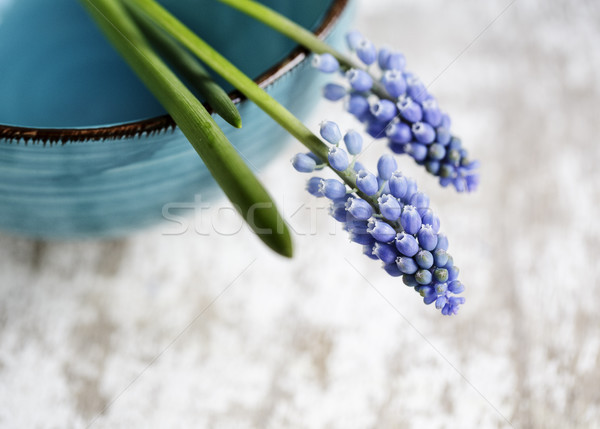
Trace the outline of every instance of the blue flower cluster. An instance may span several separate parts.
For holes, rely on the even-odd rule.
[[[465,288],[458,278],[459,271],[448,252],[448,241],[445,235],[439,233],[440,220],[429,207],[429,196],[418,191],[416,181],[401,174],[393,155],[384,155],[378,160],[376,176],[355,159],[362,149],[362,136],[353,130],[343,136],[335,122],[326,122],[321,125],[320,134],[329,144],[328,165],[334,170],[352,177],[356,183],[356,189],[351,189],[344,183],[338,180],[313,177],[307,183],[307,191],[316,197],[327,197],[332,201],[331,214],[338,221],[344,224],[344,229],[349,232],[352,241],[362,245],[364,253],[369,257],[383,262],[383,268],[393,277],[402,277],[404,284],[415,289],[423,298],[426,304],[434,304],[445,315],[455,314],[466,299],[458,296]],[[327,165],[312,153],[298,153],[291,161],[297,171],[310,173]],[[346,150],[340,145],[343,140]]]
[[[406,71],[406,61],[403,54],[386,48],[376,49],[374,45],[357,31],[347,33],[348,46],[366,67],[362,68],[350,68],[344,72],[346,85],[331,83],[325,86],[324,91],[325,98],[332,101],[345,100],[347,110],[366,126],[366,132],[374,138],[387,138],[391,150],[398,154],[408,154],[420,165],[424,166],[428,172],[438,177],[441,185],[445,187],[451,184],[460,192],[474,191],[479,183],[479,162],[470,160],[466,149],[462,147],[461,140],[451,135],[451,121],[449,116],[440,109],[436,100],[428,91],[425,85],[413,73]],[[338,62],[330,53],[314,56],[313,65],[324,73],[333,73],[341,69]],[[375,72],[372,66],[378,64],[380,78],[375,78]]]

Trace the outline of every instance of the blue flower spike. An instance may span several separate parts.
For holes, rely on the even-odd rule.
[[[393,153],[409,155],[430,174],[436,176],[442,187],[453,186],[457,192],[474,192],[479,186],[479,163],[470,159],[460,140],[452,135],[450,117],[440,107],[437,101],[417,75],[406,70],[406,59],[403,54],[386,47],[377,50],[375,46],[359,32],[353,31],[346,37],[350,50],[355,52],[361,62],[368,66],[368,70],[350,68],[345,75],[347,86],[327,86],[324,90],[325,98],[332,101],[344,101],[347,110],[363,124],[367,133],[376,139],[387,139],[389,147]],[[317,67],[327,73],[337,70],[334,60],[326,57],[315,60]]]
[[[381,155],[377,163],[377,175],[373,174],[363,165],[355,160],[350,168],[348,153],[353,156],[359,156],[362,148],[362,137],[357,131],[348,131],[343,137],[348,152],[340,146],[342,137],[336,122],[326,122],[321,125],[320,133],[324,139],[335,146],[330,146],[328,157],[330,170],[345,180],[312,177],[307,184],[307,191],[317,197],[325,197],[331,200],[330,213],[335,220],[341,223],[350,236],[350,241],[361,245],[361,251],[369,258],[381,261],[383,269],[393,278],[401,277],[403,284],[414,289],[422,297],[424,304],[433,304],[444,315],[455,315],[465,300],[460,294],[465,290],[464,285],[458,280],[459,271],[448,251],[448,238],[440,232],[440,221],[431,208],[429,196],[418,190],[416,182],[399,171],[396,159],[388,154]],[[291,162],[298,171],[309,172],[323,165],[319,158],[311,153],[296,155]],[[356,189],[350,189],[346,184],[355,184]]]

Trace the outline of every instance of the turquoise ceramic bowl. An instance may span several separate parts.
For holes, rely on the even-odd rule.
[[[78,2],[73,0],[0,0],[0,230],[19,235],[48,238],[97,237],[118,236],[162,220],[162,207],[170,202],[193,202],[198,194],[205,200],[216,188],[206,168],[180,131],[105,40]],[[163,0],[167,7],[299,117],[303,118],[318,101],[323,78],[310,68],[304,51],[283,36],[212,0]],[[234,129],[217,118],[230,140],[255,168],[264,165],[288,137],[284,131],[254,105],[232,92],[231,97],[237,100],[244,126],[241,130]],[[263,0],[267,4],[328,39],[333,44],[339,44],[350,19],[349,0]]]

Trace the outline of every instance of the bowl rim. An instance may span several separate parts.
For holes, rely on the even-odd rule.
[[[140,136],[144,134],[152,134],[175,129],[176,125],[169,114],[115,125],[75,128],[42,128],[4,125],[0,123],[0,143],[4,140],[9,142],[22,140],[35,143],[59,143],[66,144],[72,142],[93,141],[130,138]],[[268,69],[254,80],[261,88],[265,88],[300,64],[311,52],[298,44],[285,58]],[[332,30],[348,4],[352,0],[333,0],[314,33],[321,39],[325,38]],[[231,100],[237,104],[243,101],[247,98],[237,90],[233,90],[228,94]],[[209,113],[213,113],[211,107],[205,104]]]

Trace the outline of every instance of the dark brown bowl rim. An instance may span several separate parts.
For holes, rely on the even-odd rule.
[[[93,141],[111,139],[122,139],[174,129],[176,125],[169,114],[151,118],[117,125],[102,127],[76,129],[72,128],[39,128],[12,126],[0,124],[0,140],[33,142],[38,143],[55,143],[60,142],[64,144],[68,142]],[[255,81],[261,88],[265,88],[298,65],[309,53],[308,49],[298,45],[287,57],[264,72]],[[314,32],[318,37],[323,38],[329,34],[350,0],[334,0],[319,26]],[[239,91],[235,90],[228,94],[235,104],[247,99]],[[206,106],[208,111],[211,112],[210,106]]]

